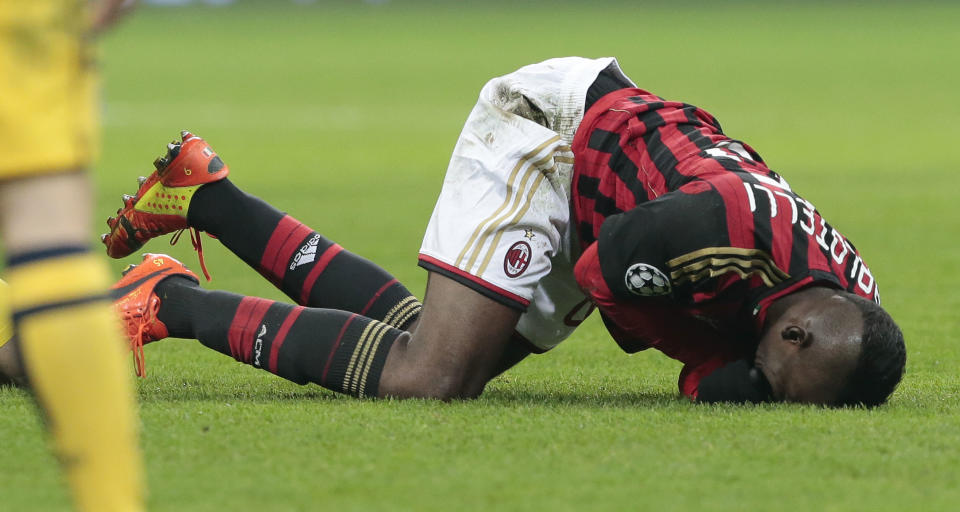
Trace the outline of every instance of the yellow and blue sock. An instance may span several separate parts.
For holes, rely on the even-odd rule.
[[[124,345],[117,320],[106,295],[109,275],[105,264],[83,247],[60,247],[9,255],[7,273],[14,324],[31,386],[42,409],[58,456],[65,471],[78,509],[82,511],[138,511],[143,509],[142,461],[137,439],[137,420],[131,379],[125,363]]]

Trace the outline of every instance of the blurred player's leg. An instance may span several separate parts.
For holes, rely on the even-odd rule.
[[[142,492],[140,456],[136,438],[136,418],[130,379],[125,369],[122,340],[104,292],[109,277],[104,264],[83,246],[87,238],[90,203],[86,176],[74,173],[21,179],[0,185],[3,230],[8,256],[8,278],[17,336],[32,388],[44,412],[59,458],[65,469],[78,507],[85,511],[128,511],[141,510]]]
[[[268,279],[300,305],[343,310],[382,320],[391,315],[393,327],[408,329],[415,323],[421,309],[420,302],[390,274],[370,261],[353,254],[265,202],[240,190],[227,179],[228,169],[204,140],[184,131],[182,143],[171,143],[167,154],[156,161],[158,171],[143,180],[137,194],[127,198],[117,217],[108,221],[111,231],[104,239],[109,254],[115,258],[129,255],[151,238],[180,229],[190,228],[214,234],[229,249]]]
[[[88,167],[96,147],[94,58],[87,22],[87,1],[22,0],[6,2],[0,10],[0,216],[8,264],[11,305],[18,342],[30,383],[43,412],[78,508],[84,511],[142,511],[142,470],[136,438],[136,418],[130,379],[123,367],[122,341],[104,292],[109,279],[104,263],[87,250],[90,239],[90,188],[86,176],[78,171]]]

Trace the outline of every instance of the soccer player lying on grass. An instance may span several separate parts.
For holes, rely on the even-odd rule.
[[[567,338],[594,306],[599,310],[610,333],[626,352],[655,348],[684,363],[679,379],[680,392],[698,401],[789,401],[834,405],[883,403],[899,383],[906,360],[901,331],[880,305],[875,279],[857,251],[747,145],[725,136],[711,114],[693,106],[663,99],[635,87],[612,59],[559,58],[528,66],[487,83],[458,140],[418,260],[430,272],[423,306],[382,268],[349,252],[286,214],[237,188],[227,177],[229,169],[201,138],[186,132],[155,164],[156,170],[108,223],[111,231],[103,240],[111,257],[127,257],[151,238],[177,230],[207,231],[300,305],[201,289],[196,276],[170,257],[149,254],[115,286],[134,347],[169,336],[197,339],[208,347],[297,383],[313,382],[335,391],[360,396],[455,398],[479,396],[488,381],[529,354],[548,350]]]

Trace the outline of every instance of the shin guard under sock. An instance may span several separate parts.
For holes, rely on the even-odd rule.
[[[419,301],[400,283],[387,272],[373,263],[349,252],[293,218],[282,213],[263,201],[239,190],[228,179],[199,188],[191,204],[187,217],[192,226],[217,236],[226,247],[259,272],[300,305],[348,311],[379,320],[400,329],[406,329],[416,320],[422,308]]]
[[[195,338],[210,348],[299,384],[313,382],[331,390],[360,397],[377,396],[380,376],[389,350],[397,339],[408,334],[385,323],[346,311],[301,307],[254,297],[246,297],[226,292],[203,290],[190,281],[171,278],[160,283],[156,289],[162,300],[158,317],[167,327],[171,336]]]

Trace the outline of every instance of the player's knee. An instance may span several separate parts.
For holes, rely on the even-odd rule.
[[[407,335],[398,339],[389,352],[379,384],[378,395],[382,397],[435,399],[447,401],[457,399],[475,398],[482,393],[490,376],[489,372],[484,372],[475,362],[465,358],[453,356],[443,351],[433,350],[421,350],[423,346],[413,341],[414,336]]]
[[[457,399],[475,398],[481,394],[483,390],[483,385],[477,386],[472,383],[470,377],[463,372],[451,371],[438,371],[426,376],[422,381],[421,391],[425,394],[424,398],[431,398],[446,401]]]
[[[400,398],[416,398],[435,399],[445,401],[474,398],[481,394],[487,382],[474,379],[466,372],[453,369],[421,366],[407,374],[403,382],[394,381],[386,388],[381,388],[381,395],[392,396]]]

